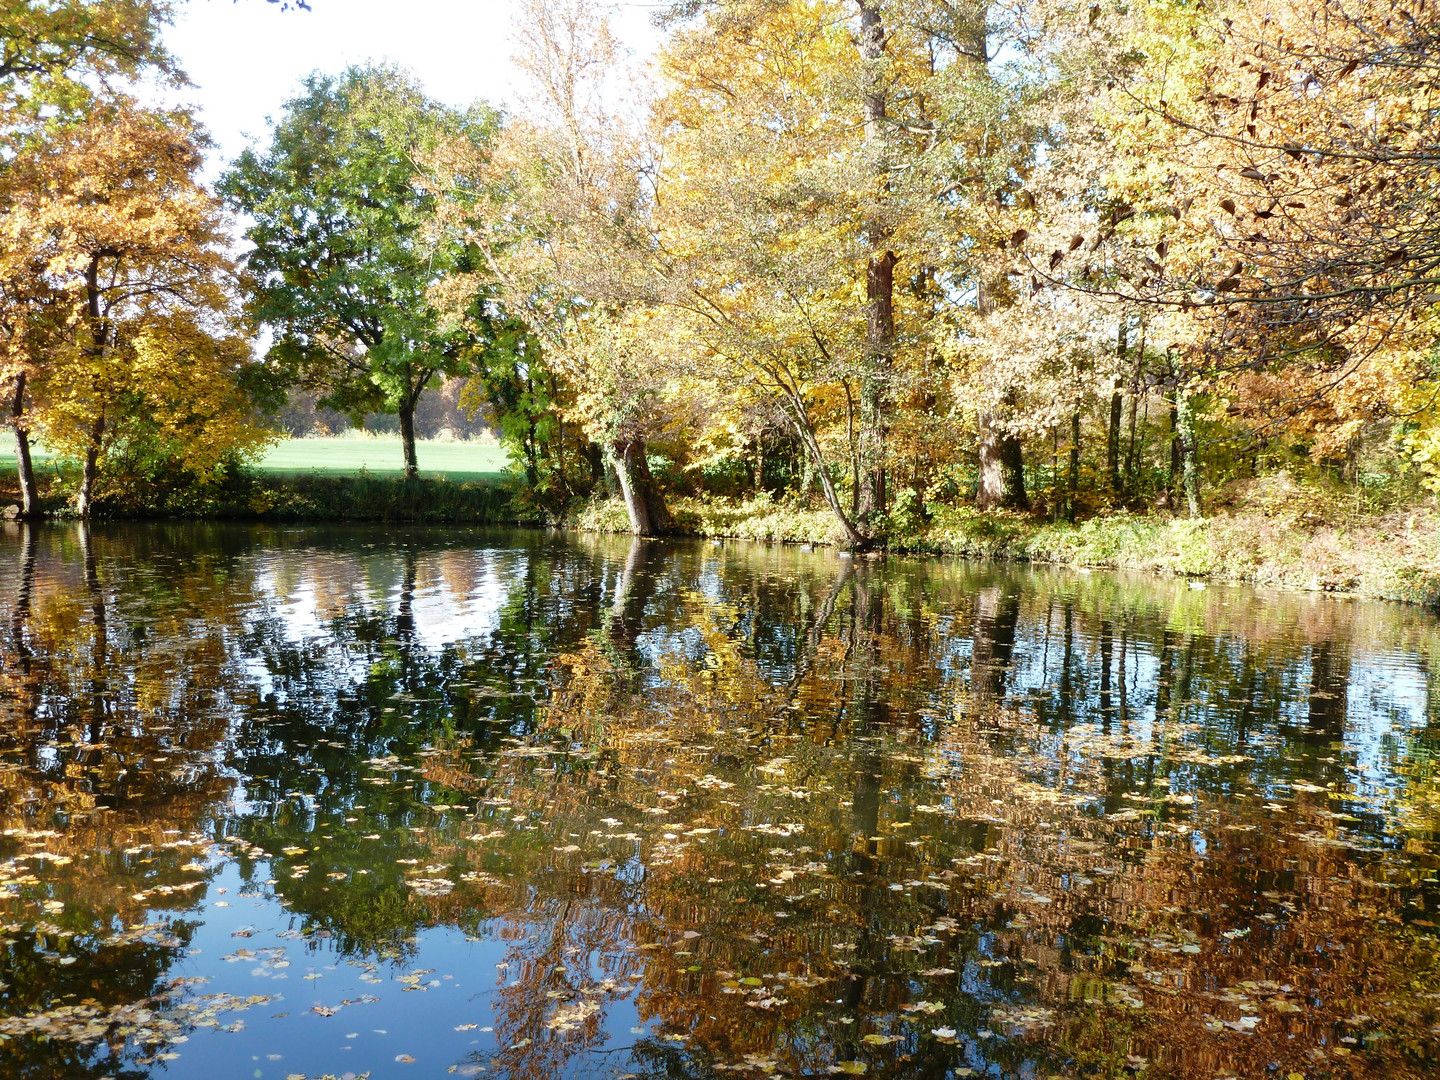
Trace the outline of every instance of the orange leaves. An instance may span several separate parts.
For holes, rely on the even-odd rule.
[[[238,370],[251,359],[232,300],[219,205],[195,176],[201,164],[199,137],[186,114],[150,112],[122,99],[85,125],[58,129],[46,143],[20,154],[3,175],[8,212],[0,220],[0,276],[12,326],[23,327],[31,364],[34,423],[50,448],[77,457],[137,432],[127,426],[133,420],[161,438],[184,467],[204,473],[232,449],[256,446],[265,436],[248,420],[249,408],[235,381]]]

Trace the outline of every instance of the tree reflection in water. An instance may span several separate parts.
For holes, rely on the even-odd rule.
[[[1423,1076],[1438,1051],[1435,624],[1423,612],[1104,575],[1075,576],[931,562],[865,562],[764,547],[650,544],[532,534],[239,529],[160,526],[106,530],[15,528],[0,579],[0,919],[0,1073],[22,1077],[204,1072],[211,1039],[263,1063],[276,1045],[295,1058],[340,1008],[369,1008],[367,1026],[401,1022],[405,992],[445,990],[429,968],[486,985],[453,1005],[475,1021],[408,1030],[410,1052],[322,1062],[327,1070],[406,1076],[405,1066],[500,1076],[894,1075]],[[282,951],[307,964],[349,964],[375,992],[305,1011],[306,992],[247,994],[221,988],[237,959],[277,977]],[[224,957],[192,950],[225,896],[264,914],[233,932],[252,944]],[[500,959],[474,971],[466,939]]]

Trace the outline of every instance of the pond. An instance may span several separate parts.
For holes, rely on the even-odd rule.
[[[656,544],[543,532],[160,525],[9,529],[0,545],[0,1077],[410,1078],[1091,1077],[1416,1077],[1434,1074],[1440,1043],[1440,627],[1419,609],[1152,579],[717,543]]]

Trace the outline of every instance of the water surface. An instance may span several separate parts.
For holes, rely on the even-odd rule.
[[[1417,609],[1101,574],[1075,575],[941,561],[852,561],[802,549],[710,544],[652,545],[558,534],[154,525],[0,533],[0,1077],[567,1077],[700,1078],[853,1075],[889,1077],[1422,1077],[1440,1060],[1440,686],[1435,619]]]

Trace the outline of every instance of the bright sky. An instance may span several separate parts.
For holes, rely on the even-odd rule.
[[[277,114],[283,102],[295,94],[300,79],[316,69],[333,73],[352,63],[384,59],[411,70],[433,97],[460,107],[480,98],[496,104],[512,100],[516,89],[511,60],[511,22],[516,0],[311,0],[311,11],[284,11],[261,0],[188,0],[165,39],[195,85],[183,97],[198,107],[223,159],[233,158],[253,138],[265,138],[267,116]],[[659,38],[648,20],[655,3],[618,2],[616,29],[638,56],[649,53]],[[211,174],[221,162],[211,161]]]

